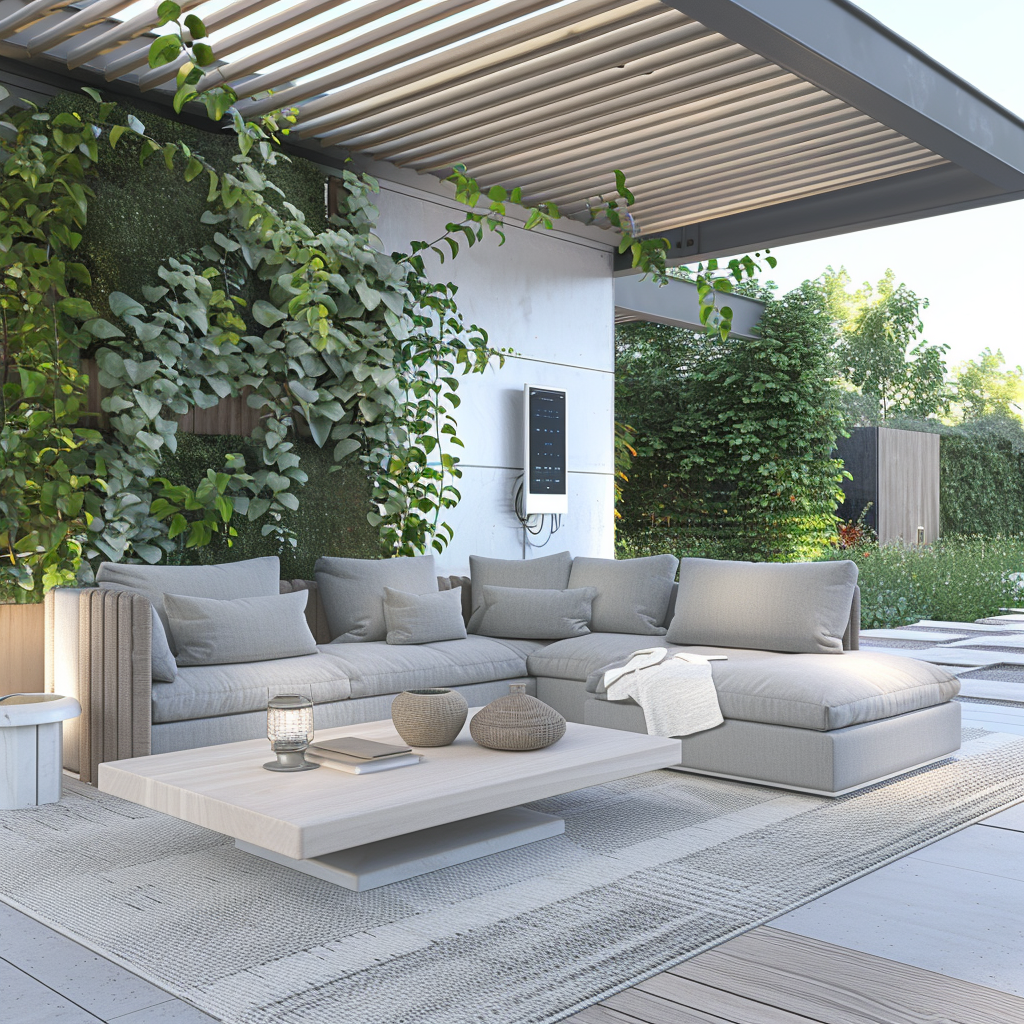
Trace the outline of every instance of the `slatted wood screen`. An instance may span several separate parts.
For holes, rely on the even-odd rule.
[[[205,435],[233,435],[250,436],[258,424],[260,415],[258,410],[250,408],[244,395],[236,398],[232,397],[223,399],[215,406],[209,409],[194,408],[184,415],[176,418],[181,432]],[[88,406],[91,416],[91,425],[104,429],[108,424],[107,415],[102,412],[100,402],[108,392],[100,386],[98,378],[98,367],[93,359],[83,360],[82,370],[89,375]]]

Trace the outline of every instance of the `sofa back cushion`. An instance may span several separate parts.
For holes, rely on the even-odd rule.
[[[681,562],[675,612],[666,637],[672,644],[743,648],[794,653],[841,653],[850,617],[858,571],[853,561],[802,563],[756,563],[684,558]]]
[[[438,584],[432,555],[383,559],[363,559],[332,557],[319,557],[315,565],[315,576],[332,636],[332,642],[343,643],[382,641],[386,639],[387,629],[384,613],[384,587],[411,594],[437,593]]]
[[[485,585],[482,589],[483,604],[474,615],[477,633],[485,636],[539,640],[555,640],[586,635],[590,632],[589,625],[593,600],[598,592],[593,587],[562,590],[491,586]]]
[[[507,560],[471,555],[469,560],[472,596],[472,615],[468,624],[469,632],[483,632],[479,629],[484,601],[484,588],[488,586],[533,590],[550,590],[561,591],[568,588],[573,556],[567,551],[548,556],[523,560]]]
[[[592,605],[591,631],[665,636],[666,628],[664,624],[679,562],[673,554],[663,555],[621,560],[585,557],[577,557],[573,561],[568,584],[569,589],[593,587],[597,592]]]
[[[385,586],[384,613],[387,630],[386,643],[393,645],[413,645],[468,638],[462,611],[462,601],[460,589],[450,589],[422,595],[409,594]]]
[[[99,586],[111,589],[129,589],[141,593],[149,599],[161,625],[161,631],[172,655],[176,653],[174,640],[169,629],[163,598],[166,593],[220,600],[277,595],[279,591],[280,563],[276,555],[223,564],[191,566],[149,565],[102,562],[95,575]],[[154,679],[157,672],[166,673],[157,665],[164,662],[160,635],[154,630]]]
[[[317,654],[317,645],[305,619],[306,592],[300,591],[294,593],[228,600],[217,600],[170,594],[165,595],[164,604],[177,649],[176,661],[180,667],[260,662]]]

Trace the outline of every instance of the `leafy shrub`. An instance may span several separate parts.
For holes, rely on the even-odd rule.
[[[913,547],[900,544],[861,546],[850,551],[832,550],[829,559],[850,558],[858,564],[862,599],[862,628],[893,628],[925,619],[968,622],[999,613],[1002,608],[1017,606],[1024,598],[1020,582],[1011,575],[1024,570],[1024,537],[1005,537],[955,536],[944,538],[929,546]]]

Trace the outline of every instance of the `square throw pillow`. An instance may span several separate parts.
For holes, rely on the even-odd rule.
[[[593,603],[590,629],[595,632],[625,633],[647,635],[666,635],[665,620],[679,562],[674,555],[665,554],[624,560],[583,557],[573,559],[568,588],[594,587],[598,593]]]
[[[566,551],[547,556],[522,560],[497,559],[470,555],[470,569],[473,613],[468,624],[468,632],[481,632],[478,628],[483,600],[483,587],[488,586],[541,590],[564,590],[568,587],[572,561],[570,553]]]
[[[169,630],[163,599],[165,593],[214,599],[234,599],[248,597],[278,595],[280,587],[280,564],[277,555],[215,565],[187,566],[149,565],[105,562],[100,564],[96,574],[97,585],[111,589],[130,589],[143,594],[149,599],[161,626],[160,632],[173,659],[175,642]],[[154,623],[154,679],[173,681],[174,675],[163,679],[170,671],[170,666],[161,650],[159,666],[157,660],[160,640]]]
[[[690,558],[684,558],[680,564],[680,576],[675,613],[665,638],[672,644],[743,648],[791,653],[843,653],[842,641],[850,616],[859,571],[852,560],[806,563],[758,563]]]
[[[421,644],[450,640],[467,639],[467,633],[462,611],[461,588],[420,595],[404,593],[385,586],[384,591],[384,614],[387,631],[386,642],[393,645]]]
[[[592,603],[597,593],[596,588],[583,588],[570,590],[534,589],[485,585],[482,589],[482,606],[474,616],[478,623],[477,633],[484,636],[521,639],[546,640],[564,639],[588,634]]]
[[[439,592],[433,555],[384,559],[363,559],[332,557],[320,557],[315,564],[315,577],[334,643],[382,641],[386,639],[387,627],[384,615],[384,591],[386,587],[409,594],[420,595]]]
[[[164,604],[177,649],[176,663],[183,667],[271,661],[319,653],[304,614],[308,591],[299,591],[276,596],[221,600],[166,594]]]

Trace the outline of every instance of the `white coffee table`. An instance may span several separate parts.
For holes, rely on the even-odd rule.
[[[417,750],[425,757],[419,765],[366,775],[354,775],[328,768],[292,774],[267,772],[262,767],[269,753],[267,740],[255,740],[104,763],[98,767],[99,790],[234,837],[238,848],[359,892],[563,833],[563,819],[517,805],[678,764],[681,741],[569,723],[564,738],[547,749],[529,752],[501,752],[480,747],[469,737],[468,724],[452,746]],[[318,741],[352,734],[386,742],[401,742],[390,720],[316,732]]]

